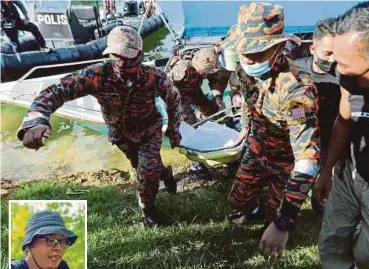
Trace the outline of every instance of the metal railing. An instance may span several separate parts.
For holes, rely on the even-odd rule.
[[[21,83],[22,82],[34,72],[37,70],[42,69],[54,68],[59,67],[63,67],[76,65],[89,64],[96,63],[108,60],[108,58],[103,58],[99,59],[89,60],[84,61],[67,63],[54,64],[48,65],[35,66],[29,70],[29,71],[16,81],[17,83]]]

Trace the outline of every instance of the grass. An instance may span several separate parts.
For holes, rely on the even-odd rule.
[[[225,178],[219,178],[215,181],[203,181],[197,184],[197,188],[178,193],[174,196],[163,192],[159,193],[157,203],[173,220],[174,224],[168,227],[148,229],[144,229],[139,225],[140,217],[135,198],[135,191],[133,187],[123,188],[111,185],[92,186],[88,187],[73,183],[37,182],[23,184],[11,195],[1,201],[1,239],[2,247],[1,254],[2,268],[6,268],[8,233],[7,227],[8,221],[8,199],[20,200],[35,199],[86,199],[88,203],[88,268],[189,268],[320,268],[318,255],[317,240],[321,222],[321,218],[307,208],[302,211],[302,215],[299,219],[297,229],[291,234],[287,250],[283,259],[275,262],[266,262],[258,253],[258,246],[261,233],[262,223],[256,223],[241,227],[234,227],[229,224],[225,217],[227,209],[227,194],[232,183]],[[90,191],[81,195],[66,195],[67,189],[87,189]]]

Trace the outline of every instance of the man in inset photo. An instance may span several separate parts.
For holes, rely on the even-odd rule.
[[[63,259],[63,257],[69,247],[73,245],[76,241],[77,237],[74,233],[66,228],[63,219],[59,213],[50,211],[40,211],[42,212],[35,213],[27,223],[25,234],[25,238],[22,245],[22,250],[25,251],[25,259],[14,261],[11,262],[11,269],[69,269],[68,264]]]

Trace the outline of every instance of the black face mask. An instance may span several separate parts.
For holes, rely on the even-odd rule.
[[[331,62],[317,58],[317,61],[314,61],[314,62],[323,72],[330,73],[334,72],[336,66],[336,62]]]

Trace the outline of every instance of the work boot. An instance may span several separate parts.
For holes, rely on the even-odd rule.
[[[262,212],[259,207],[256,207],[252,212],[247,214],[244,212],[238,209],[232,209],[230,213],[227,216],[228,220],[232,223],[238,225],[242,225],[252,221],[264,220],[264,216],[262,213]]]
[[[247,221],[247,217],[245,213],[237,210],[238,209],[233,209],[227,216],[228,220],[233,224],[238,225],[242,225],[246,223]]]
[[[189,169],[189,173],[187,174],[195,176],[200,179],[209,180],[211,179],[211,175],[209,170],[204,164],[196,162],[193,162],[190,167]]]
[[[168,166],[168,167],[164,169],[163,174],[163,178],[164,184],[168,193],[170,193],[175,194],[177,190],[177,183],[174,178],[173,173],[172,167],[170,166]]]
[[[150,208],[146,208],[142,210],[144,214],[143,223],[145,227],[150,228],[155,227],[168,225],[170,223],[169,218],[165,213],[157,209],[156,206],[154,206]]]

